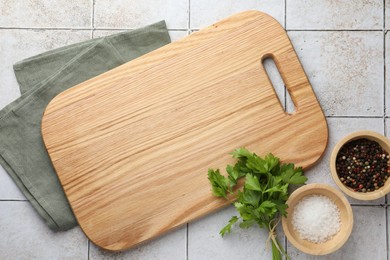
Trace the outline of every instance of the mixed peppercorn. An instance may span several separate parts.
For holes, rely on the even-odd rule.
[[[336,168],[340,181],[345,185],[357,192],[368,192],[376,190],[383,186],[386,181],[389,177],[390,169],[389,158],[389,154],[376,142],[365,138],[361,138],[347,143],[340,150],[336,159]]]

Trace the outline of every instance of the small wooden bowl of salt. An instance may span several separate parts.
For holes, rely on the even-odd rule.
[[[339,249],[348,239],[351,233],[353,225],[353,216],[352,209],[349,203],[342,193],[327,185],[323,184],[309,184],[301,187],[292,193],[287,202],[289,207],[287,210],[288,216],[282,218],[282,223],[285,234],[290,243],[298,249],[305,253],[313,255],[325,255],[333,252]]]

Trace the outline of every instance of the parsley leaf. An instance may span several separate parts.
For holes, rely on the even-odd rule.
[[[238,160],[234,166],[230,165],[226,166],[227,177],[223,176],[217,168],[217,170],[209,169],[208,174],[208,178],[212,187],[212,191],[215,196],[227,198],[228,194],[235,199],[234,205],[240,216],[233,216],[225,227],[219,232],[223,236],[230,232],[233,225],[241,219],[239,226],[246,229],[256,223],[261,228],[267,228],[270,233],[272,243],[273,259],[281,259],[281,253],[288,257],[275,237],[274,230],[278,222],[279,217],[287,215],[286,209],[288,208],[286,202],[289,195],[288,190],[289,184],[303,184],[308,180],[303,174],[302,168],[293,166],[294,164],[282,164],[279,159],[270,153],[263,158],[251,152],[244,148],[238,148],[230,154]],[[242,177],[245,177],[245,182],[243,188],[235,193],[233,191],[237,184],[237,180]]]
[[[230,190],[229,184],[229,180],[227,178],[220,174],[219,168],[215,171],[211,169],[209,169],[208,174],[208,178],[209,180],[212,185],[212,191],[214,196],[223,197],[227,199],[227,194],[226,192]]]
[[[252,155],[247,149],[243,148],[239,148],[237,149],[231,153],[234,159],[235,158],[247,158],[252,156]]]
[[[231,228],[234,223],[235,223],[240,219],[236,216],[233,216],[229,221],[229,223],[222,229],[221,229],[220,233],[222,237],[227,233],[230,233],[231,232]]]
[[[255,176],[251,174],[247,174],[246,177],[245,188],[249,190],[260,191],[261,191],[260,182],[259,184],[259,179],[255,177]]]
[[[281,172],[283,172],[283,174],[281,176],[283,180],[285,183],[294,184],[301,184],[307,181],[307,179],[306,177],[302,175],[302,169],[301,167],[297,168],[294,168],[294,164],[289,163],[291,164],[282,165]]]
[[[244,174],[240,171],[238,167],[232,167],[231,165],[227,165],[226,170],[229,176],[228,177],[229,180],[231,185],[236,185],[237,183],[237,179],[244,176]]]

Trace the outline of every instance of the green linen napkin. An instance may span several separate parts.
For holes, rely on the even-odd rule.
[[[10,175],[20,189],[47,224],[53,231],[67,230],[77,225],[76,221],[54,170],[43,143],[41,133],[41,121],[44,110],[51,99],[61,92],[71,87],[169,43],[170,39],[164,20],[143,28],[106,37],[91,40],[50,51],[19,62],[14,65],[15,74],[23,95],[0,111],[0,163]]]

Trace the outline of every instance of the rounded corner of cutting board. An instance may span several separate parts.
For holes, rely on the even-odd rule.
[[[255,10],[248,10],[240,13],[236,14],[237,16],[241,15],[257,17],[261,18],[265,18],[271,21],[275,22],[281,26],[282,26],[274,17],[268,14],[261,11]],[[228,20],[230,18],[229,16]]]
[[[246,23],[256,23],[260,22],[259,26],[262,28],[265,24],[268,26],[273,27],[272,30],[281,30],[285,33],[285,30],[281,23],[272,16],[268,14],[258,10],[246,10],[232,15],[209,26],[204,28],[197,32],[195,32],[188,36],[178,41],[179,42],[198,34],[201,31],[209,30],[213,30],[221,25],[223,27],[225,23],[230,23],[234,22],[239,23],[241,22]]]
[[[48,115],[52,112],[53,108],[54,106],[55,108],[57,101],[58,103],[61,98],[62,100],[62,96],[71,89],[73,88],[73,87],[57,94],[53,99],[52,98],[46,107],[43,113],[41,124],[41,128],[42,132],[46,129],[46,124],[47,124],[46,120]],[[43,135],[43,140],[45,136],[43,133]]]
[[[313,157],[311,162],[309,162],[303,167],[306,171],[307,170],[313,167],[316,163],[322,159],[324,155],[329,144],[329,135],[328,124],[325,115],[323,115],[321,122],[319,122],[322,131],[319,133],[317,138],[318,142],[312,145],[316,145],[320,147],[318,147],[318,152],[319,152],[317,157]]]
[[[111,253],[119,252],[125,250],[127,250],[131,248],[130,246],[122,245],[123,244],[118,245],[118,241],[116,244],[111,244],[107,245],[105,244],[101,244],[101,243],[97,241],[93,238],[84,230],[83,231],[91,242],[95,245],[104,250],[108,252],[113,252]]]
[[[118,235],[107,233],[103,235],[97,235],[94,231],[95,227],[87,225],[87,221],[81,221],[76,214],[76,219],[77,219],[80,227],[83,232],[86,236],[93,244],[106,251],[112,253],[121,252],[127,250],[132,249],[140,245],[141,245],[150,240],[151,239],[141,240],[135,239],[135,240],[128,237],[122,237],[118,238]]]

